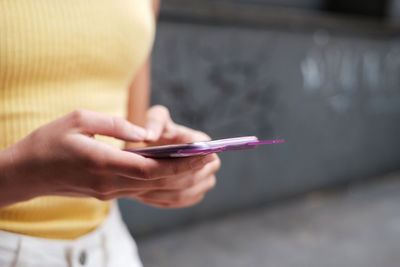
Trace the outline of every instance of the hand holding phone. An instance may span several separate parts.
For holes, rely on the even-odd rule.
[[[247,136],[245,137],[240,137],[224,139],[215,140],[203,142],[199,142],[183,144],[179,144],[159,146],[149,147],[137,149],[128,149],[127,151],[136,153],[146,157],[157,158],[170,158],[185,157],[201,155],[226,151],[249,149],[255,148],[260,145],[267,144],[276,144],[286,142],[282,139],[278,140],[265,141],[261,141],[255,136]]]

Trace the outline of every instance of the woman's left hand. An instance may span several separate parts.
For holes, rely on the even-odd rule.
[[[216,154],[212,154],[208,163],[204,165],[201,169],[194,170],[192,173],[159,179],[160,188],[134,193],[133,197],[146,204],[163,208],[179,208],[191,206],[199,203],[207,192],[215,186],[216,180],[215,174],[220,167],[220,159]],[[149,109],[147,113],[147,121],[146,128],[148,132],[146,141],[150,146],[206,141],[211,140],[209,136],[202,132],[191,129],[174,123],[171,118],[167,107],[157,105]]]

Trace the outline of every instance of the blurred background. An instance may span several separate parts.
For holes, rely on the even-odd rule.
[[[153,58],[153,86],[152,103],[169,106],[174,119],[178,122],[206,132],[216,139],[253,134],[262,139],[285,138],[287,143],[260,147],[254,150],[221,153],[222,164],[216,187],[199,206],[180,210],[162,210],[124,199],[120,201],[122,212],[132,234],[136,237],[145,266],[286,266],[399,266],[400,262],[400,0],[163,0]]]

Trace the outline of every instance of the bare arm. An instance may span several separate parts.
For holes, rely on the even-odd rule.
[[[150,72],[151,64],[149,57],[144,64],[138,72],[129,90],[129,94],[127,116],[128,121],[141,126],[145,126],[145,118],[146,112],[149,108],[150,96],[151,76]]]
[[[137,73],[129,89],[129,94],[127,116],[128,121],[141,126],[145,126],[145,122],[146,112],[148,110],[150,101],[151,75],[151,57],[149,57],[142,66]],[[160,0],[153,0],[153,6],[154,18],[157,19],[160,4]]]
[[[158,189],[176,187],[177,179],[169,179],[195,172],[207,163],[204,157],[178,160],[156,160],[144,158],[133,153],[126,152],[98,141],[92,137],[96,134],[111,136],[122,140],[135,142],[142,141],[146,134],[144,130],[130,123],[123,119],[84,110],[78,110],[42,126],[20,141],[4,150],[0,151],[0,208],[18,202],[45,195],[54,195],[78,197],[94,197],[104,201],[124,196],[140,194],[150,189]],[[169,180],[160,183],[160,179],[168,179]]]
[[[149,57],[142,66],[137,73],[129,89],[129,95],[127,109],[127,120],[137,125],[145,127],[146,121],[146,113],[149,107],[150,99],[151,77],[151,57]],[[154,17],[156,20],[159,12],[160,0],[153,0],[153,7]],[[127,143],[127,147],[139,146],[137,145],[139,144]]]
[[[131,147],[147,145],[156,145],[202,141],[210,139],[206,134],[174,123],[170,117],[168,109],[162,106],[155,106],[149,109],[151,81],[151,61],[149,57],[142,67],[135,78],[130,88],[128,108],[128,121],[146,128],[148,134],[146,139],[146,143],[127,143],[127,147]],[[215,155],[211,155],[203,161],[207,164],[199,170],[188,174],[180,175],[166,179],[170,182],[175,181],[176,187],[171,187],[168,189],[151,189],[132,196],[140,201],[155,206],[165,208],[176,208],[190,206],[195,204],[201,201],[207,191],[214,187],[216,181],[215,172],[219,169],[220,165],[219,158]],[[160,0],[154,0],[153,4],[155,19],[158,15]],[[148,133],[152,133],[150,137]]]

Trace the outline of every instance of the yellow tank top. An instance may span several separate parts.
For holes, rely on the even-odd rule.
[[[38,127],[78,108],[124,117],[127,99],[128,87],[138,69],[149,54],[152,45],[154,33],[154,20],[151,0],[0,0],[0,150],[15,143]],[[62,239],[74,239],[95,229],[106,217],[111,203],[89,198],[49,197],[37,198],[0,209],[0,230],[47,238]],[[107,141],[119,145],[110,139]]]

